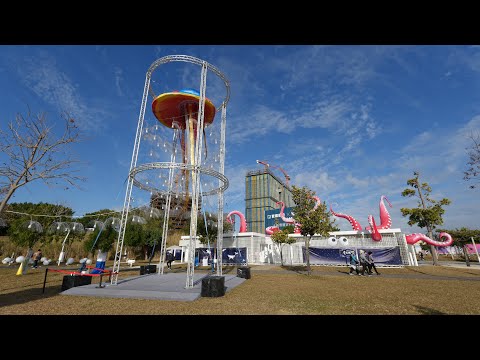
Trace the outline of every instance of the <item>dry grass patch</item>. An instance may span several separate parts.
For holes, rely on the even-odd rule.
[[[53,272],[48,274],[45,294],[41,294],[45,272],[41,269],[28,271],[26,275],[16,276],[16,267],[0,268],[0,314],[18,314],[77,315],[91,314],[122,315],[127,314],[138,315],[303,315],[408,314],[480,314],[480,270],[429,266],[379,269],[382,275],[369,277],[349,276],[347,267],[313,267],[312,276],[305,275],[304,268],[274,267],[251,266],[252,277],[230,291],[220,298],[200,298],[192,302],[155,300],[105,298],[60,295],[63,274]],[[119,279],[139,275],[138,269],[127,270],[119,273]],[[177,265],[174,271],[184,271],[184,267]],[[228,268],[225,272],[232,273],[236,268]],[[92,283],[98,283],[98,278],[93,278]]]

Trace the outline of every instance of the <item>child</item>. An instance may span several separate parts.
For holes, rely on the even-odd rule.
[[[41,249],[38,249],[32,256],[32,257],[34,261],[32,268],[36,269],[38,266],[38,261],[40,261],[42,257],[42,253]]]

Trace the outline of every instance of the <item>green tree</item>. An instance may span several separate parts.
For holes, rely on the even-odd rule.
[[[93,227],[93,223],[96,221],[100,221],[103,222],[108,218],[114,217],[118,217],[122,216],[120,212],[109,209],[103,209],[89,213],[87,213],[81,217],[75,220],[78,222],[82,224],[85,228],[89,227]]]
[[[56,239],[57,235],[48,232],[49,227],[54,222],[69,222],[73,213],[72,209],[61,205],[57,205],[41,202],[36,204],[28,202],[22,203],[12,203],[7,205],[5,209],[4,216],[8,224],[8,228],[7,233],[13,243],[19,246],[25,246],[31,249],[36,242],[48,243]],[[29,221],[37,221],[42,227],[42,232],[33,232],[28,227]]]
[[[148,259],[148,249],[146,249],[145,238],[144,225],[138,223],[134,223],[130,221],[126,224],[124,239],[124,246],[132,247],[134,251],[138,249],[143,249],[144,260]]]
[[[327,209],[325,202],[323,202],[314,210],[316,202],[314,198],[315,192],[305,187],[300,188],[292,185],[292,197],[296,206],[293,208],[295,221],[301,224],[300,230],[302,235],[305,236],[307,271],[308,275],[311,275],[309,246],[311,238],[316,234],[323,236],[328,236],[330,231],[337,231],[338,229],[334,224],[336,220],[331,220],[329,211]]]
[[[433,231],[437,225],[443,225],[443,220],[442,216],[445,211],[442,207],[450,204],[452,202],[449,199],[445,198],[439,201],[434,200],[429,196],[432,190],[428,183],[420,183],[419,180],[420,173],[415,171],[414,174],[414,178],[407,180],[407,184],[414,189],[408,188],[402,191],[401,195],[404,197],[418,197],[418,208],[400,208],[403,217],[409,216],[408,224],[411,226],[415,224],[421,228],[427,228],[428,236],[433,239]],[[433,265],[438,265],[438,256],[434,245],[430,245],[433,261]]]
[[[29,250],[32,249],[36,242],[41,241],[43,235],[42,232],[32,231],[28,230],[28,228],[23,224],[18,226],[14,226],[10,228],[9,235],[10,240],[15,244],[22,247],[28,247]]]
[[[207,213],[199,213],[197,220],[197,235],[200,243],[204,245],[214,249],[212,255],[213,257],[216,252],[217,243],[218,235],[218,216],[215,214],[205,212]],[[233,230],[233,224],[230,223],[223,219],[223,234]]]
[[[0,213],[2,214],[7,203],[18,189],[33,181],[41,180],[46,184],[52,186],[58,185],[59,180],[71,186],[78,187],[78,181],[84,181],[83,177],[75,175],[76,170],[72,169],[72,165],[79,162],[69,153],[69,145],[80,141],[79,132],[74,120],[67,114],[63,114],[64,124],[64,130],[60,137],[56,137],[53,132],[53,126],[49,125],[45,113],[34,115],[28,110],[27,116],[18,114],[14,120],[8,123],[6,129],[0,129],[0,153],[3,153],[5,161],[0,166]]]
[[[283,267],[283,254],[282,250],[284,244],[290,244],[295,243],[295,239],[288,236],[290,232],[290,229],[285,229],[284,227],[284,229],[277,231],[270,235],[272,241],[278,246],[281,258],[281,264]]]
[[[154,225],[150,225],[150,222],[147,223],[144,230],[144,245],[146,250],[146,254],[150,253],[147,260],[151,260],[153,258],[155,250],[159,250],[162,242],[162,236],[163,230],[161,226],[156,220]]]
[[[464,173],[464,177],[463,179],[467,181],[472,180],[476,180],[478,183],[480,180],[477,176],[480,174],[480,133],[476,133],[470,133],[470,139],[472,140],[472,144],[467,148],[469,159],[467,163],[467,169]],[[477,184],[471,184],[470,187],[472,189],[476,188]]]
[[[217,220],[217,216],[213,214],[205,214],[205,218],[203,213],[199,213],[199,215],[197,218],[197,235],[200,241],[203,245],[207,245],[214,246],[217,239],[217,226],[216,228]],[[205,219],[209,219],[205,221]]]
[[[84,244],[84,250],[88,253],[94,254],[96,250],[100,250],[103,252],[107,252],[111,250],[113,245],[117,239],[118,233],[111,224],[106,226],[99,227],[94,230],[88,237]]]

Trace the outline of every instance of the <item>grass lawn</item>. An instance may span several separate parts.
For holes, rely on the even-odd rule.
[[[251,266],[252,277],[230,291],[222,297],[212,298],[205,297],[186,302],[176,301],[69,296],[59,295],[64,274],[49,271],[44,295],[42,291],[45,274],[44,267],[35,270],[29,269],[26,275],[16,276],[18,266],[0,267],[0,315],[188,315],[403,315],[410,314],[415,315],[460,314],[465,315],[480,314],[480,270],[476,269],[425,265],[418,267],[392,268],[378,268],[382,275],[373,277],[347,276],[347,267],[312,267],[313,271],[311,276],[306,275],[303,268],[272,266]],[[127,266],[119,275],[119,279],[139,275],[139,269],[130,270]],[[174,271],[186,271],[181,265],[174,265]],[[92,283],[98,283],[98,278],[94,278]]]

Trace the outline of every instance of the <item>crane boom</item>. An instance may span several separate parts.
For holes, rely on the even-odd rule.
[[[275,168],[281,171],[284,176],[286,180],[286,185],[289,186],[290,177],[284,169],[277,165],[270,164],[265,161],[256,160],[256,162],[265,166],[265,169],[267,169],[270,167]]]

